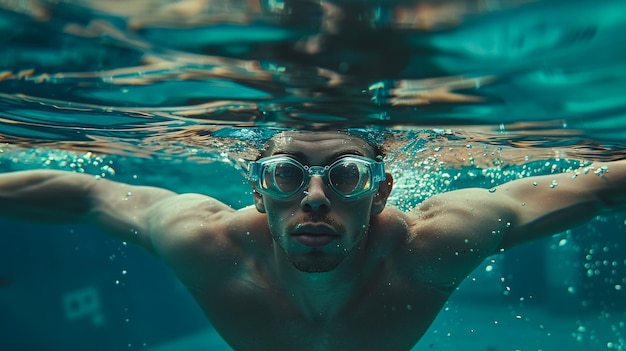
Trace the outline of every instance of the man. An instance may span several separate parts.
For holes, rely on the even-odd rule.
[[[250,174],[254,191],[254,205],[236,211],[210,197],[196,194],[178,194],[159,188],[132,186],[80,174],[51,171],[27,171],[0,175],[0,213],[7,217],[50,222],[92,222],[119,239],[140,245],[168,263],[193,295],[219,333],[236,350],[409,350],[423,335],[455,288],[483,259],[503,249],[558,232],[596,216],[599,212],[624,209],[626,202],[626,161],[594,165],[574,173],[520,179],[491,189],[464,189],[434,196],[407,213],[385,205],[393,184],[392,176],[385,172],[376,147],[348,132],[321,132],[291,131],[274,136],[258,161],[252,164]]]

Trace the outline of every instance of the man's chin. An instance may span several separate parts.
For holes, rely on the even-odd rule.
[[[346,256],[336,256],[334,257],[301,257],[293,258],[290,260],[294,267],[299,270],[306,273],[324,273],[329,272],[337,268]]]

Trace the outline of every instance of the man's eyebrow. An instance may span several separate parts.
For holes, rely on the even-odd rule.
[[[345,150],[341,150],[333,154],[331,158],[334,159],[345,155],[349,155],[366,156],[364,152],[360,150],[354,149],[343,149]]]
[[[304,153],[299,151],[287,151],[279,149],[275,150],[271,153],[272,156],[279,155],[284,155],[293,156],[298,159],[302,159],[306,158]]]

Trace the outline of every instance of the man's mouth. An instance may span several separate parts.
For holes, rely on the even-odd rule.
[[[301,243],[307,246],[312,247],[321,247],[329,244],[339,237],[335,235],[327,235],[323,234],[321,235],[317,234],[313,235],[309,234],[301,234],[295,236],[296,240]]]
[[[334,228],[326,224],[319,224],[299,224],[293,233],[293,235],[297,241],[304,245],[311,247],[321,247],[329,244],[339,238],[339,235]]]

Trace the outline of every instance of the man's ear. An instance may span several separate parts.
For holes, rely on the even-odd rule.
[[[372,205],[372,214],[377,214],[381,213],[385,206],[388,198],[390,194],[393,187],[393,178],[390,173],[386,173],[386,180],[381,182],[380,182],[378,190],[374,197]]]
[[[257,191],[254,185],[252,186],[254,199],[254,204],[258,212],[262,213],[266,213],[265,207],[262,195]]]

